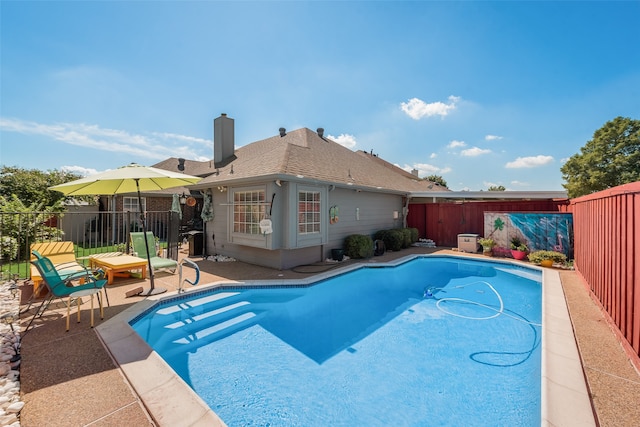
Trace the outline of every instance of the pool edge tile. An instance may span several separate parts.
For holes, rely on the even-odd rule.
[[[543,274],[543,321],[541,365],[541,424],[554,426],[577,425],[588,427],[597,425],[592,409],[585,377],[573,329],[571,323],[559,273],[554,270],[544,269]]]

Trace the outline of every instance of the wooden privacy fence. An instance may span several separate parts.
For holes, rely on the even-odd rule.
[[[597,298],[635,354],[640,356],[640,182],[635,182],[571,200],[569,210],[573,213],[574,225],[574,251],[575,267],[593,294]]]
[[[561,212],[565,211],[566,200],[500,200],[498,201],[474,201],[435,203],[420,203],[410,204],[407,220],[408,226],[418,228],[420,238],[428,238],[434,240],[438,246],[444,246],[457,247],[457,235],[470,233],[484,235],[484,211],[505,212]]]

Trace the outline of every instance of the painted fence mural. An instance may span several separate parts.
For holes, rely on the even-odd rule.
[[[499,212],[484,212],[484,236],[493,238],[497,245],[493,252],[498,255],[509,253],[511,238],[517,238],[528,247],[529,251],[544,250],[551,250],[564,253],[568,259],[573,259],[573,218],[571,213],[537,213],[521,212],[517,213]]]

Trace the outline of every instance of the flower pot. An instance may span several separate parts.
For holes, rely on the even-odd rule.
[[[554,262],[552,259],[545,259],[540,262],[540,265],[544,267],[552,267]]]
[[[511,252],[512,257],[517,260],[524,260],[527,256],[527,252],[523,251],[516,250],[512,249]]]
[[[487,248],[483,249],[483,255],[485,256],[489,256],[489,257],[493,256],[493,252],[492,249],[485,249]]]

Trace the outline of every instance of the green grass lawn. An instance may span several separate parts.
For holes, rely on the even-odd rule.
[[[120,252],[124,253],[126,250],[126,244],[108,245],[97,247],[85,247],[78,244],[74,244],[75,255],[78,262],[88,267],[89,265],[89,256],[97,254],[112,252]],[[14,260],[1,265],[2,279],[9,279],[17,275],[19,279],[24,279],[30,277],[30,262],[27,260]],[[160,249],[167,249],[167,242],[159,242]]]

